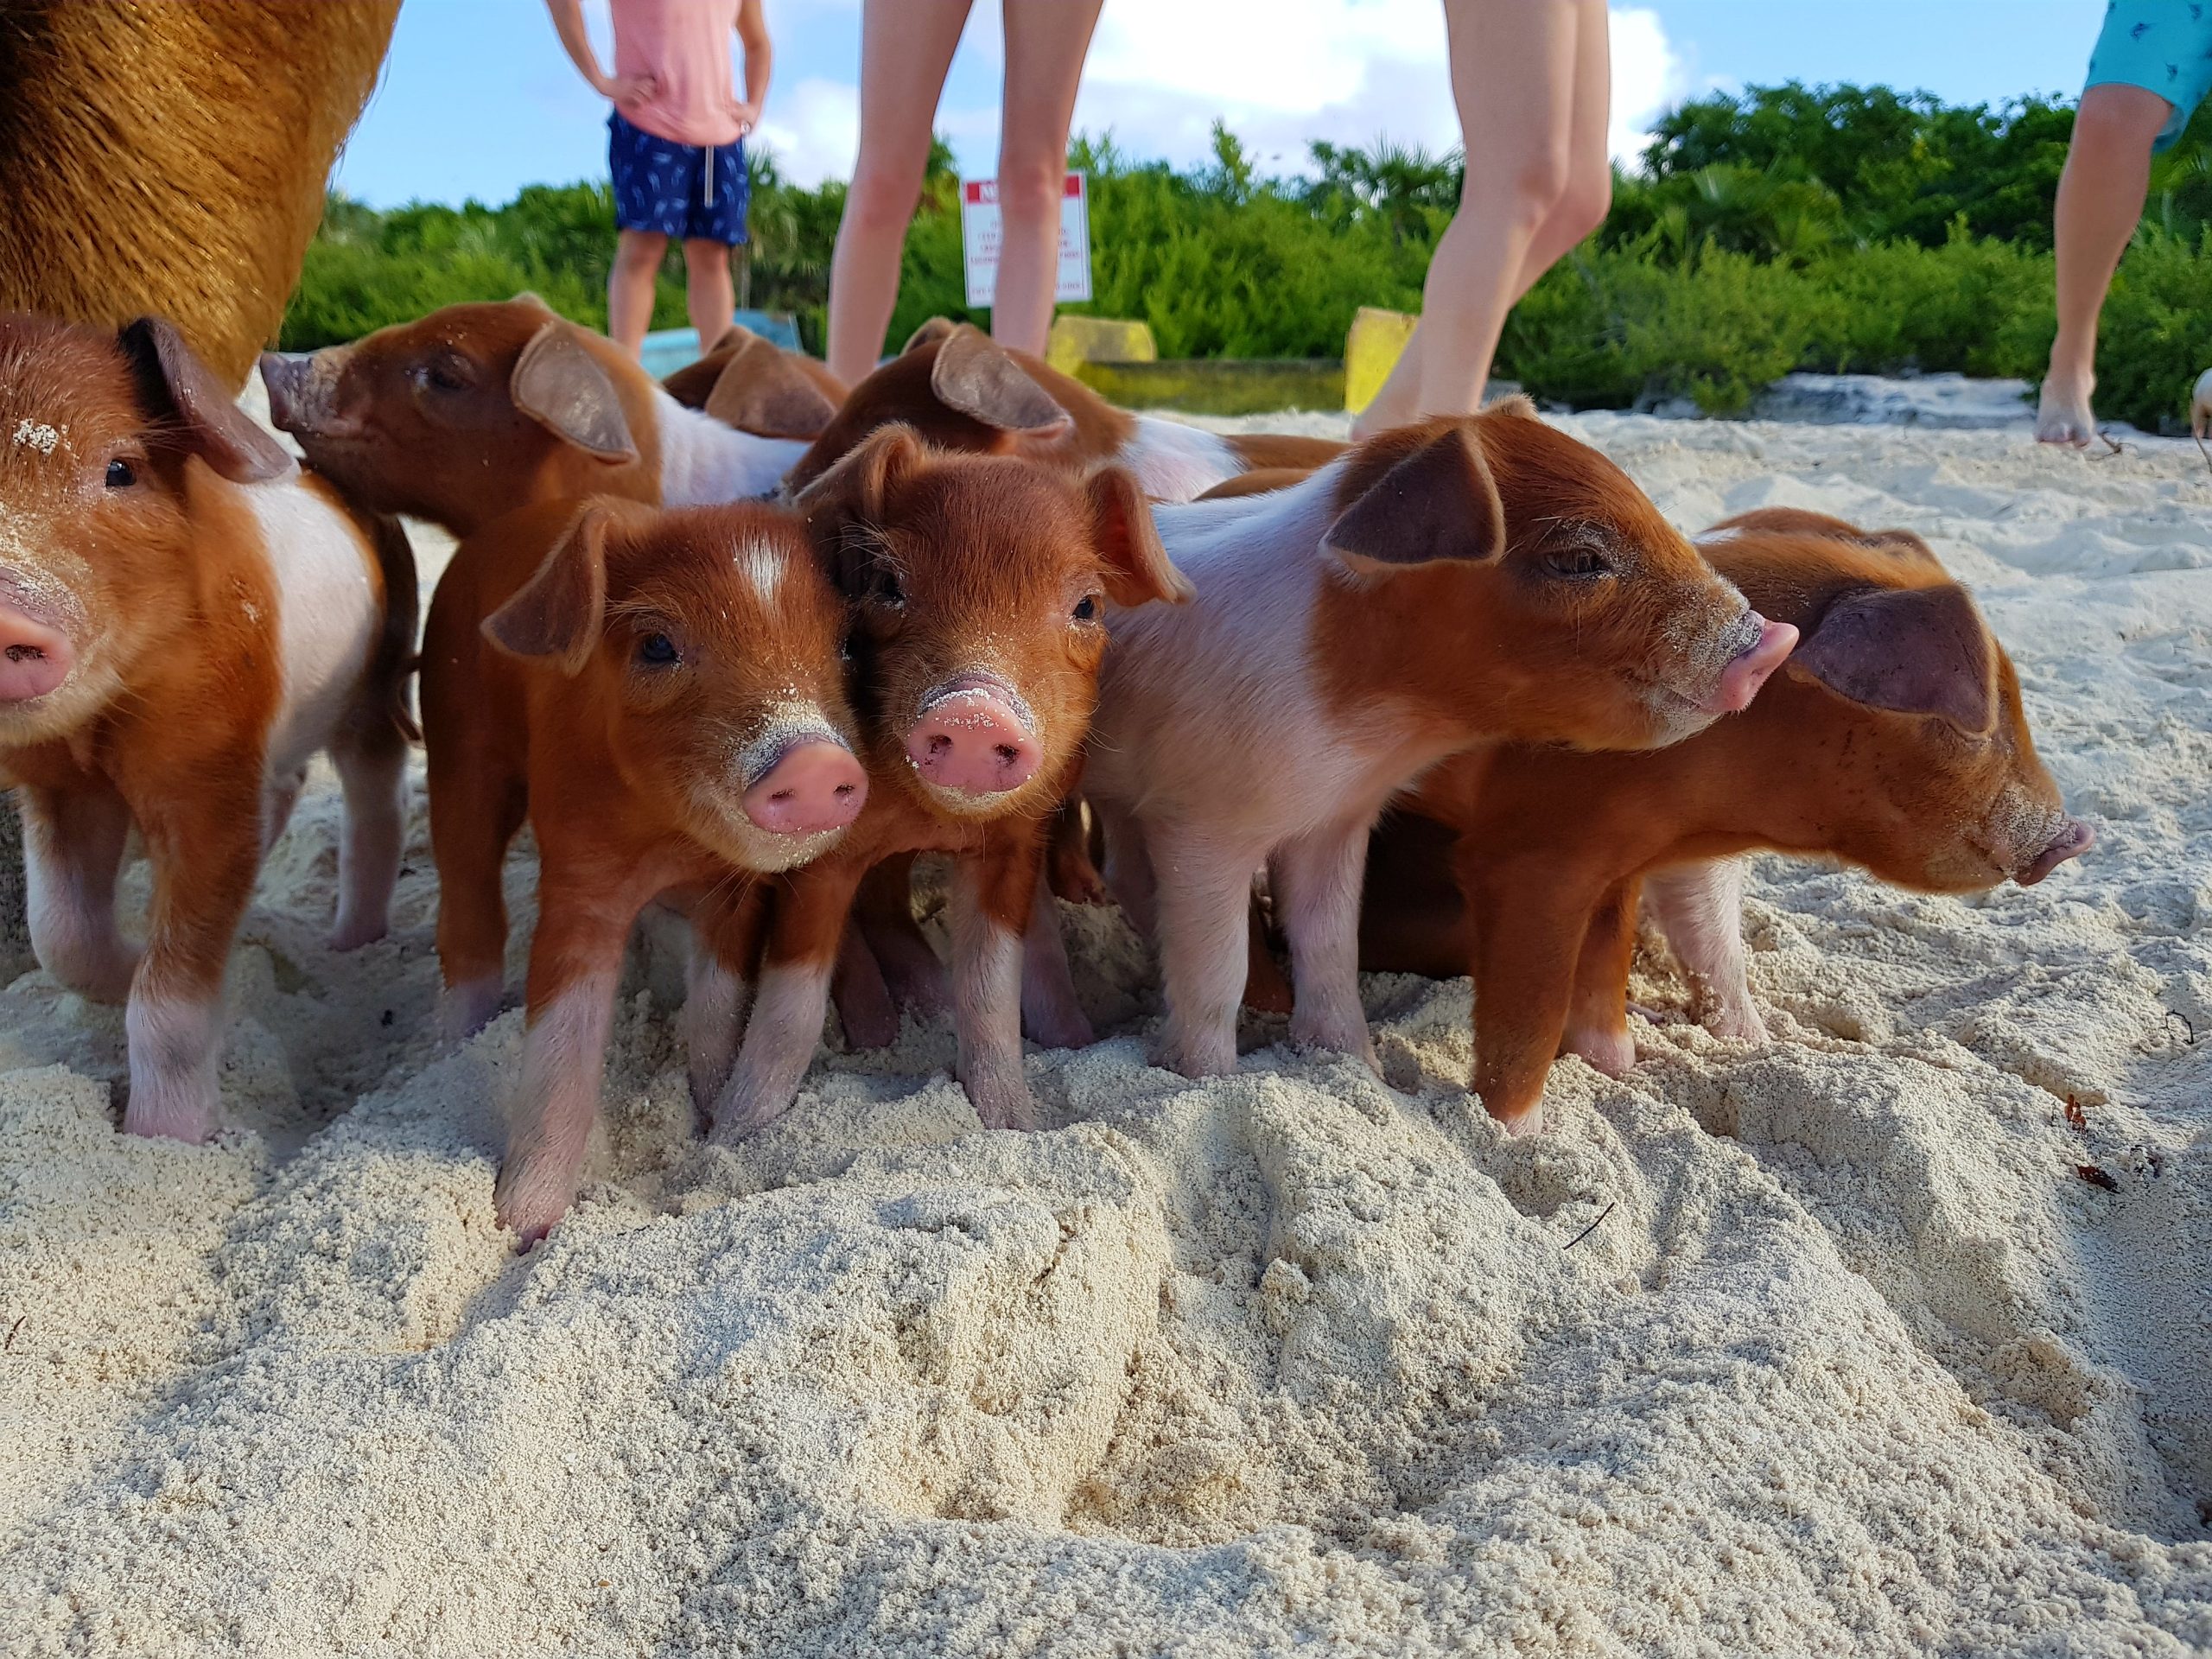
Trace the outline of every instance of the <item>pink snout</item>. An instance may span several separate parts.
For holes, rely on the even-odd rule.
[[[1041,750],[1007,688],[988,676],[964,676],[950,683],[925,703],[920,717],[906,735],[906,750],[910,761],[925,781],[940,788],[969,796],[990,796],[1018,789],[1036,772]]]
[[[2041,880],[2060,864],[2087,851],[2094,842],[2094,832],[2089,824],[2069,817],[2056,839],[2016,878],[2021,886],[2034,885]]]
[[[63,683],[73,664],[74,652],[66,634],[41,623],[10,606],[0,603],[0,704],[25,702],[48,695]]]
[[[846,828],[858,816],[867,797],[867,779],[859,761],[841,744],[825,738],[804,738],[788,745],[741,798],[741,806],[747,817],[758,827],[772,834],[789,836],[813,835]]]
[[[1725,667],[1713,697],[1703,706],[1707,713],[1720,714],[1739,712],[1749,706],[1764,683],[1790,654],[1800,637],[1795,626],[1768,620],[1751,613],[1747,620],[1758,622],[1759,631],[1755,641]]]

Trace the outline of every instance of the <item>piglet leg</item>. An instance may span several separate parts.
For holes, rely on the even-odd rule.
[[[507,1148],[493,1191],[498,1217],[528,1245],[544,1236],[574,1200],[599,1106],[614,1000],[625,947],[640,904],[598,897],[589,884],[549,856],[541,881],[541,913],[531,950],[522,1077],[509,1114]]]
[[[945,968],[914,918],[912,899],[912,878],[916,859],[912,853],[894,855],[873,868],[862,881],[854,902],[853,924],[879,972],[893,1004],[924,1020],[934,1017],[950,1007],[950,994]],[[896,1038],[895,1024],[886,1043]]]
[[[436,938],[442,982],[439,1008],[440,1033],[451,1041],[467,1038],[497,1014],[502,997],[508,923],[503,886],[505,852],[526,814],[526,793],[517,781],[470,776],[468,767],[442,760],[434,749],[430,773],[430,837],[440,884]]]
[[[951,895],[954,1020],[958,1046],[958,1073],[985,1128],[1027,1129],[1034,1127],[1038,1110],[1024,1074],[1020,1042],[1023,931],[1031,918],[1035,895],[1041,893],[1041,849],[1033,838],[957,861]]]
[[[1193,836],[1178,837],[1148,829],[1147,849],[1157,879],[1159,941],[1167,1009],[1157,1046],[1158,1064],[1192,1078],[1230,1075],[1236,1070],[1236,1018],[1249,966],[1247,920],[1251,880],[1263,856],[1256,849],[1224,846]]]
[[[692,912],[686,1000],[678,1025],[687,1053],[687,1072],[695,1109],[704,1122],[727,1080],[734,1060],[754,964],[766,926],[766,887],[758,881],[735,878]]]
[[[343,790],[345,811],[340,852],[340,899],[330,944],[332,950],[346,952],[383,938],[388,930],[391,899],[401,864],[404,838],[404,774],[406,753],[404,742],[395,730],[382,741],[347,742],[333,747],[332,758]]]
[[[1558,1053],[1572,997],[1575,972],[1590,918],[1602,892],[1576,881],[1548,856],[1498,864],[1471,851],[1459,861],[1475,936],[1474,984],[1475,1055],[1473,1086],[1487,1110],[1513,1135],[1539,1131],[1542,1091],[1554,1057]]]
[[[1655,919],[1700,995],[1702,1022],[1717,1036],[1752,1044],[1765,1044],[1770,1035],[1751,992],[1740,927],[1745,868],[1739,859],[1719,859],[1674,867],[1650,874],[1644,892]]]
[[[1621,1077],[1636,1065],[1636,1052],[1627,1024],[1626,993],[1634,944],[1638,885],[1633,878],[1617,885],[1600,899],[1589,921],[1577,967],[1573,992],[1563,1039],[1564,1052],[1574,1053],[1608,1076]]]
[[[852,863],[831,858],[804,867],[784,878],[772,894],[771,925],[756,993],[734,1071],[715,1103],[711,1141],[730,1146],[786,1111],[822,1039],[832,974],[861,871]]]
[[[1096,1041],[1092,1027],[1077,1002],[1052,887],[1040,880],[1036,886],[1022,950],[1021,1018],[1028,1034],[1041,1046],[1048,1048],[1082,1048]]]
[[[1379,1066],[1358,992],[1358,921],[1369,828],[1363,821],[1326,827],[1282,845],[1270,859],[1275,906],[1291,950],[1294,1001],[1289,1035],[1294,1045],[1336,1050],[1357,1056],[1379,1072]]]
[[[216,1128],[224,971],[232,942],[248,905],[260,861],[260,794],[257,767],[241,767],[235,754],[200,761],[226,779],[245,773],[250,781],[221,786],[203,775],[194,787],[175,778],[155,780],[149,792],[161,804],[141,820],[155,876],[149,940],[132,982],[125,1019],[131,1083],[123,1124],[127,1133],[201,1142]]]
[[[116,884],[131,825],[130,810],[122,797],[104,786],[67,793],[26,788],[18,795],[23,820],[29,927],[36,958],[47,972],[74,992],[95,1001],[116,1004],[129,996],[139,953],[122,936],[116,919]]]

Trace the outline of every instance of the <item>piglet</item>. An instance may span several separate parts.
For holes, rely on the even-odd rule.
[[[1116,614],[1084,786],[1106,821],[1109,882],[1138,925],[1159,939],[1168,1008],[1158,1049],[1162,1064],[1197,1077],[1234,1070],[1236,1014],[1246,976],[1248,893],[1256,870],[1268,864],[1297,968],[1293,1040],[1373,1057],[1356,985],[1358,900],[1369,828],[1387,798],[1443,757],[1489,739],[1521,738],[1594,748],[1646,748],[1679,741],[1748,702],[1796,641],[1796,630],[1753,612],[1612,464],[1510,398],[1475,416],[1439,419],[1379,435],[1288,488],[1157,511],[1162,543],[1198,591],[1192,605]]]
[[[313,754],[327,750],[345,791],[335,949],[352,949],[384,935],[402,846],[401,776],[410,729],[404,690],[417,602],[411,552],[397,524],[357,513],[243,415],[167,321],[146,317],[113,334],[16,315],[0,319],[0,779],[21,788],[33,944],[41,965],[69,988],[101,1001],[125,1001],[130,1088],[123,1125],[128,1132],[201,1141],[216,1128],[223,969],[267,846],[282,829]],[[114,892],[130,830],[139,830],[155,874],[149,934],[142,952],[118,931]]]
[[[507,302],[458,305],[307,355],[266,354],[260,362],[274,423],[296,438],[312,464],[374,510],[422,517],[461,537],[524,504],[598,493],[670,505],[714,504],[770,494],[836,412],[843,388],[817,364],[753,337],[726,343],[713,379],[699,391],[701,408],[686,407],[606,337],[558,317],[532,296]]]
[[[787,488],[802,491],[878,429],[894,423],[910,426],[933,448],[973,453],[1015,455],[1078,475],[1109,464],[1130,471],[1143,493],[1157,500],[1185,502],[1227,479],[1262,467],[1319,466],[1344,451],[1340,442],[1279,435],[1221,435],[1179,422],[1123,411],[1033,355],[1002,346],[974,327],[936,317],[917,330],[899,356],[861,379],[789,475]]]
[[[776,881],[759,990],[734,1071],[715,1107],[714,1136],[729,1141],[785,1110],[817,1046],[848,910],[871,865],[918,850],[954,855],[952,997],[961,1078],[986,1126],[1029,1127],[1036,1113],[1020,1062],[1022,935],[1041,896],[1038,878],[1050,816],[1074,782],[1107,645],[1106,609],[1183,599],[1189,589],[1162,553],[1141,493],[1127,472],[1106,467],[1082,482],[1019,459],[931,455],[907,428],[881,429],[798,499],[814,534],[860,607],[855,638],[856,694],[873,787],[866,810],[840,847]]]
[[[1360,963],[1378,969],[1474,976],[1477,1089],[1489,1111],[1511,1128],[1535,1128],[1546,1074],[1561,1044],[1613,1074],[1634,1064],[1625,1001],[1640,891],[1683,964],[1707,996],[1707,1020],[1720,1034],[1758,1042],[1766,1035],[1744,975],[1738,853],[1759,849],[1842,859],[1897,885],[1933,892],[1974,892],[2010,879],[2031,885],[2093,844],[2090,827],[2066,813],[2030,737],[2013,668],[1966,594],[1910,531],[1866,531],[1819,515],[1777,509],[1729,520],[1700,540],[1708,560],[1763,610],[1802,631],[1797,652],[1745,712],[1653,754],[1598,754],[1517,746],[1459,757],[1436,768],[1376,830],[1369,856]]]
[[[757,504],[663,512],[607,499],[527,507],[464,540],[435,593],[425,632],[422,671],[433,847],[442,887],[437,931],[447,1034],[465,1035],[488,1019],[499,1004],[507,931],[500,876],[507,845],[527,817],[538,847],[539,918],[531,947],[524,1071],[496,1195],[499,1219],[531,1241],[549,1230],[573,1198],[594,1118],[623,948],[640,910],[656,899],[691,917],[696,938],[686,1023],[695,1064],[724,1073],[758,938],[754,874],[787,869],[833,849],[868,799],[841,658],[847,615],[795,515]]]

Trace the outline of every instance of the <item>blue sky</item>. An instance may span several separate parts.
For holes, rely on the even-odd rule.
[[[1440,149],[1455,142],[1437,0],[1107,0],[1076,119],[1079,130],[1109,130],[1126,152],[1186,162],[1204,155],[1209,122],[1223,116],[1274,171],[1297,168],[1308,137],[1363,143],[1380,136]],[[1696,91],[1788,79],[1874,81],[1927,89],[1954,101],[1992,101],[2029,91],[2074,94],[2104,9],[2100,0],[1651,0],[1614,7],[1614,149],[1624,156],[1660,110]],[[561,51],[541,0],[405,0],[382,83],[340,167],[340,187],[378,207],[416,200],[504,201],[524,184],[605,176],[604,107],[582,83]],[[849,170],[856,127],[859,0],[765,0],[778,56],[764,135],[793,176],[808,182]],[[994,164],[1000,62],[998,6],[978,0],[938,113],[968,174],[987,174]],[[606,0],[587,0],[587,14],[606,55]]]

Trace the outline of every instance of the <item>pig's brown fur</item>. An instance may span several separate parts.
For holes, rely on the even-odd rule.
[[[276,331],[321,213],[330,164],[374,83],[397,12],[397,0],[319,0],[311,7],[261,0],[210,0],[206,3],[86,3],[84,0],[13,0],[0,21],[0,309],[22,308],[111,327],[149,311],[168,315],[233,392]]]
[[[1785,664],[1748,709],[1664,751],[1624,755],[1513,747],[1459,756],[1435,769],[1377,830],[1370,848],[1360,957],[1363,968],[1475,976],[1476,1090],[1491,1113],[1511,1123],[1535,1111],[1567,1023],[1624,1034],[1624,1009],[1640,879],[1649,871],[1758,849],[1842,858],[1901,886],[1951,893],[1987,887],[2023,871],[2064,821],[2056,791],[2036,755],[2011,663],[1992,639],[2000,711],[1993,733],[1977,739],[1937,716],[1867,708]],[[1736,520],[1735,534],[1703,543],[1707,557],[1767,616],[1796,625],[1810,640],[1831,605],[1853,591],[1948,587],[1948,579],[1917,538],[1900,532],[1866,532],[1812,515],[1775,514]],[[1267,1001],[1266,965],[1255,960],[1255,986]]]
[[[1048,432],[1009,431],[987,423],[941,402],[931,384],[938,355],[962,328],[938,320],[919,330],[901,355],[875,370],[852,389],[837,416],[792,470],[787,486],[795,493],[819,476],[875,430],[893,423],[906,425],[934,448],[969,453],[1014,455],[1079,474],[1114,461],[1138,433],[1136,417],[1107,403],[1087,386],[1026,352],[1000,347],[1068,417],[1067,423]],[[1277,435],[1249,435],[1225,441],[1244,467],[1309,467],[1325,463],[1346,447],[1330,441]]]

